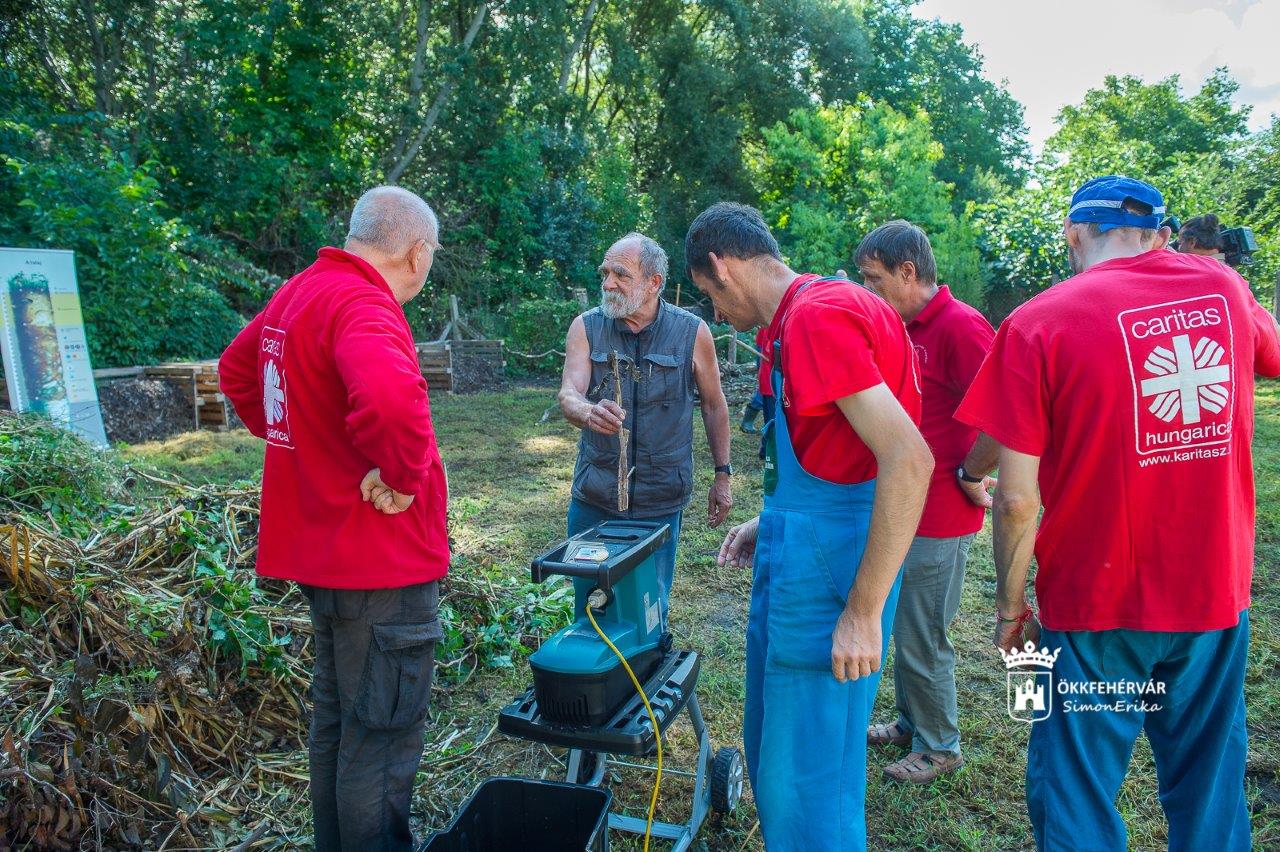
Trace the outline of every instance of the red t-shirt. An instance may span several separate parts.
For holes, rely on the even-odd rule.
[[[446,573],[450,556],[446,530],[446,482],[433,431],[427,391],[405,315],[382,276],[365,259],[335,248],[322,248],[315,263],[286,283],[223,353],[219,368],[221,387],[250,432],[267,440],[263,474],[257,571],[263,575],[329,588],[354,589],[394,588],[437,579]],[[400,493],[417,495],[406,511],[387,516],[362,500],[359,484],[372,467],[380,467],[383,481]]]
[[[977,430],[956,420],[954,414],[993,343],[995,334],[989,322],[974,308],[956,299],[945,284],[906,327],[918,360],[923,396],[923,404],[920,428],[934,455],[935,465],[924,510],[917,534],[925,537],[948,538],[972,534],[982,528],[985,510],[971,501],[960,488],[955,472],[969,452],[977,436]]]
[[[805,470],[818,478],[841,484],[854,484],[876,477],[875,457],[854,431],[834,401],[885,383],[917,424],[920,417],[920,390],[914,353],[901,318],[887,303],[857,284],[841,280],[815,283],[796,294],[800,286],[821,276],[808,274],[797,277],[786,293],[766,332],[764,354],[772,359],[772,346],[781,329],[785,411],[795,453]]]
[[[1000,328],[993,348],[956,415],[1015,451],[1041,457],[1039,483],[1044,511],[1036,538],[1036,590],[1044,625],[1057,630],[1208,631],[1233,627],[1248,604],[1254,553],[1254,486],[1251,456],[1254,374],[1280,376],[1280,345],[1270,316],[1259,306],[1238,274],[1212,259],[1162,250],[1105,262],[1042,293],[1014,312]]]

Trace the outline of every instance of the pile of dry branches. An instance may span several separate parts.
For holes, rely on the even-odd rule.
[[[295,849],[310,840],[305,739],[312,636],[304,598],[293,584],[264,580],[254,575],[259,494],[256,485],[194,486],[123,468],[116,459],[39,424],[0,414],[0,848]],[[456,690],[477,669],[534,642],[530,624],[552,618],[568,601],[531,593],[514,579],[498,583],[465,565],[451,575],[440,614],[446,626],[434,723],[428,734],[419,802],[429,823],[443,825],[453,807],[485,774],[545,769],[548,755],[494,735],[492,710],[455,701]],[[456,558],[470,560],[477,543],[457,543]]]
[[[205,846],[223,843],[270,817],[288,823],[288,810],[300,807],[298,785],[282,782],[305,777],[305,766],[295,765],[304,740],[307,626],[304,608],[286,599],[298,594],[286,585],[260,587],[244,569],[252,561],[257,497],[247,489],[205,487],[176,490],[175,499],[108,522],[83,542],[63,533],[50,518],[10,517],[10,532],[0,535],[6,582],[0,588],[0,847],[30,843],[39,848]],[[258,642],[258,660],[250,664],[228,648],[251,648]],[[230,641],[210,641],[228,631],[241,633]],[[262,636],[250,635],[254,624],[269,625]]]

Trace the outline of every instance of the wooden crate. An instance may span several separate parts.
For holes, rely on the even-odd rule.
[[[416,344],[419,366],[430,391],[438,391],[453,392],[452,372],[452,352],[453,340],[443,342],[426,342]]]
[[[179,383],[190,396],[192,403],[194,428],[216,431],[224,431],[230,423],[227,401],[220,390],[216,362],[188,362],[165,364],[145,367],[144,376]]]

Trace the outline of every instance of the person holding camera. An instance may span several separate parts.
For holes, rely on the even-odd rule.
[[[1209,214],[1190,218],[1179,227],[1174,228],[1178,238],[1174,245],[1178,252],[1211,257],[1218,261],[1234,268],[1251,263],[1253,254],[1258,247],[1251,229],[1246,227],[1224,228],[1216,215]]]

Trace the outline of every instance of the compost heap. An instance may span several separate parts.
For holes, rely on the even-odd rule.
[[[297,586],[255,578],[252,569],[256,544],[257,484],[196,487],[125,467],[111,451],[100,451],[44,421],[0,412],[0,848],[207,848],[295,846],[309,839],[304,700],[311,660],[309,619]],[[453,614],[490,590],[463,580],[450,586]],[[454,657],[465,665],[475,627],[463,614],[448,628],[463,644]],[[467,766],[444,801],[464,795],[475,773]],[[432,769],[466,762],[456,747]],[[498,604],[490,599],[476,613]]]

